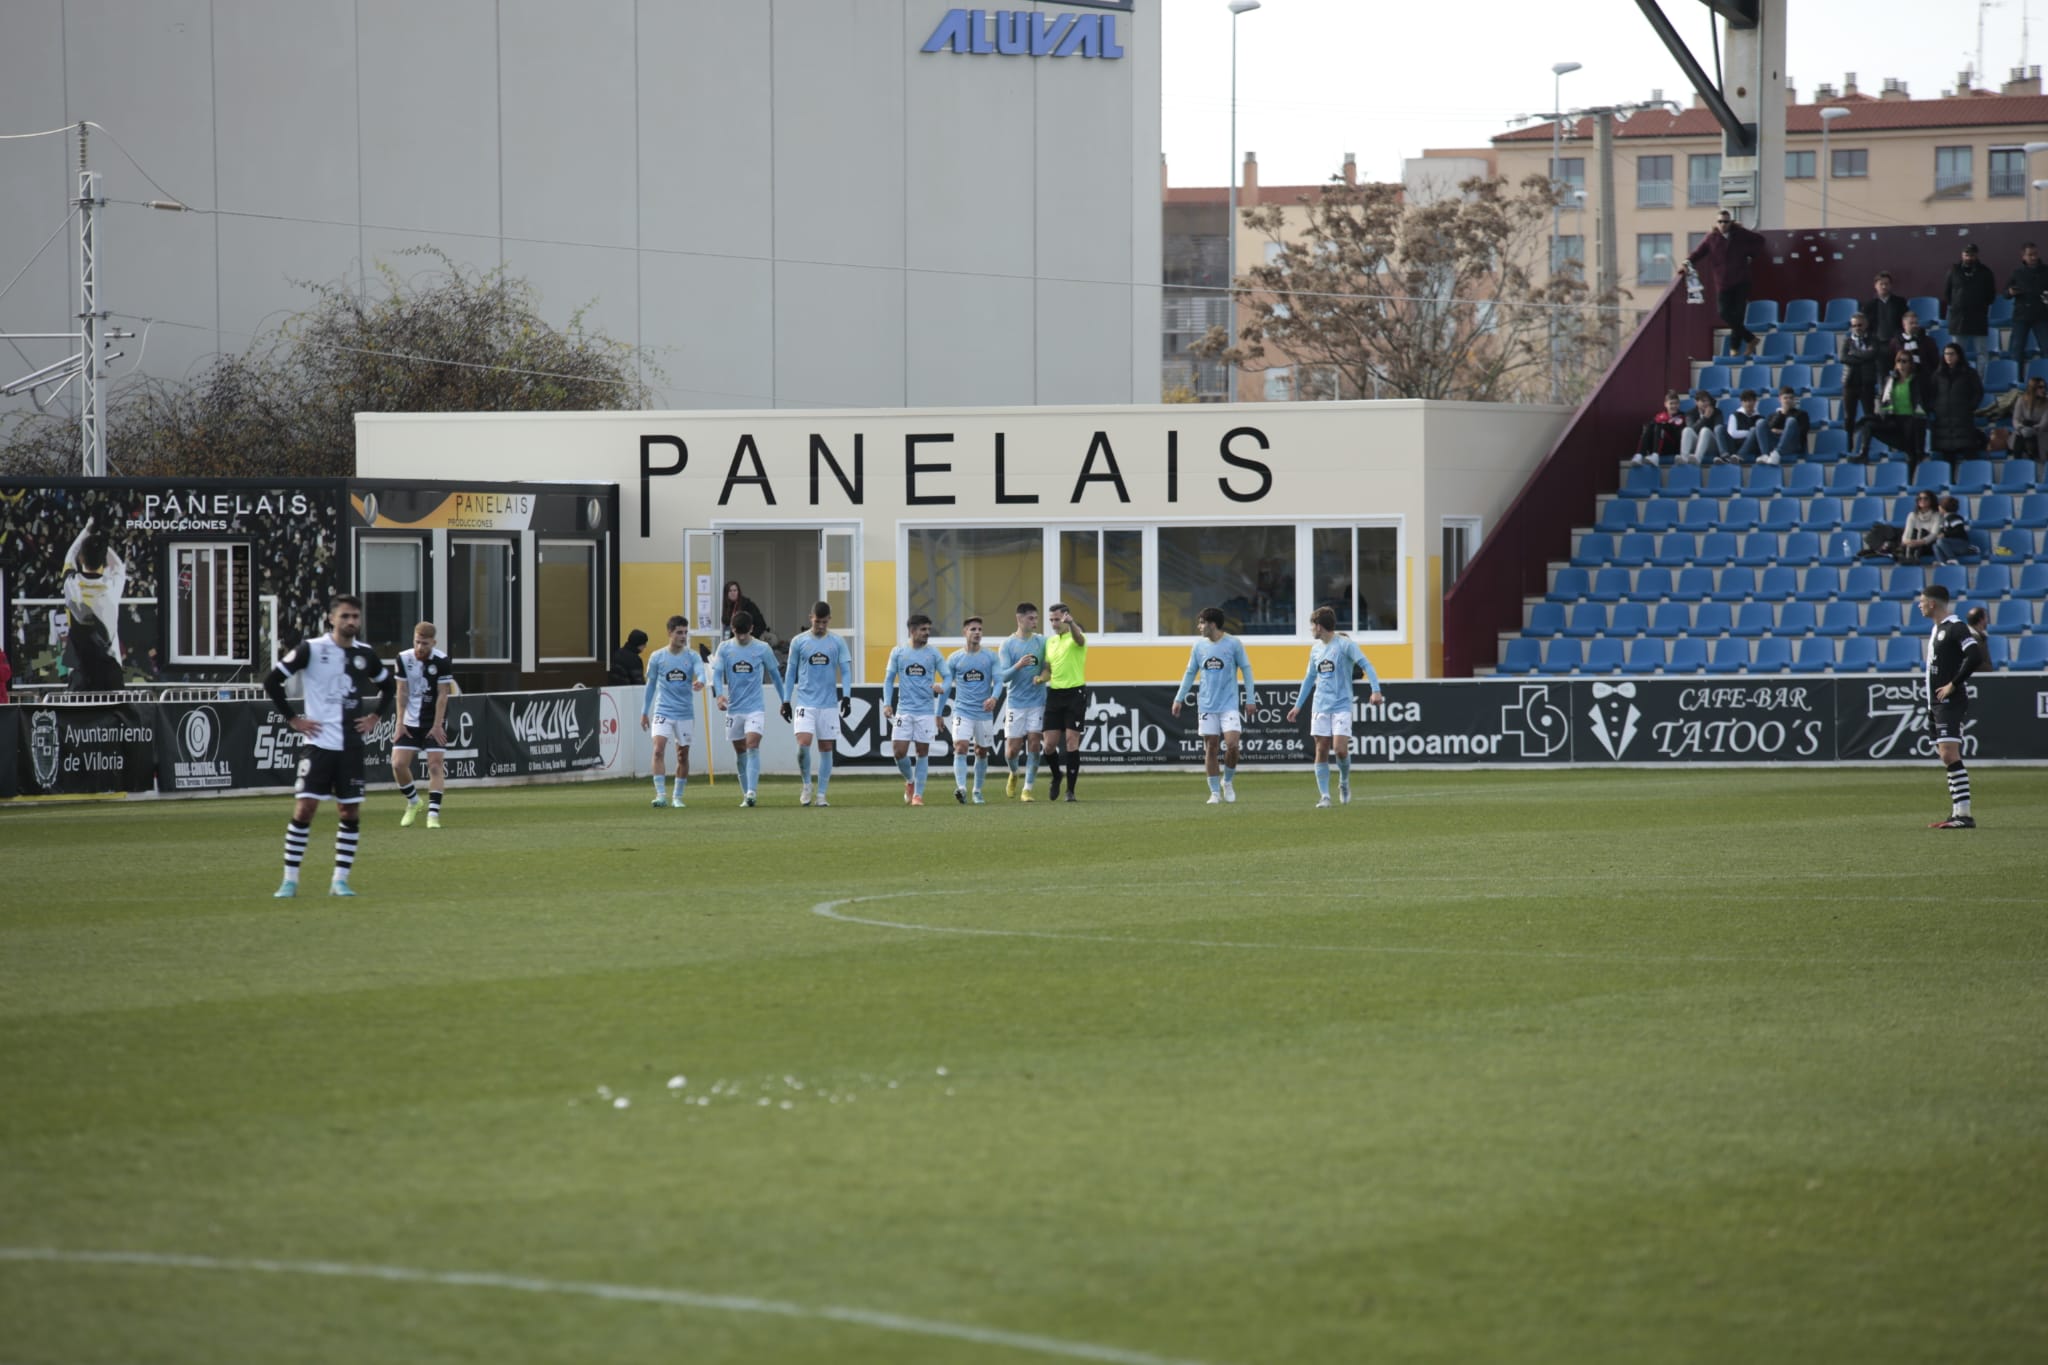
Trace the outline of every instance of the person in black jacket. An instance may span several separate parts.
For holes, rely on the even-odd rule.
[[[745,595],[738,580],[730,580],[724,586],[724,594],[720,616],[725,638],[733,638],[735,632],[732,625],[733,616],[742,611],[747,613],[752,623],[751,633],[757,638],[765,639],[771,631],[760,608],[753,600]]]
[[[1976,411],[1982,401],[1983,387],[1977,372],[1966,362],[1960,345],[1952,341],[1942,351],[1942,362],[1932,375],[1932,400],[1929,406],[1931,421],[1931,446],[1935,455],[1952,460],[1974,458],[1984,450],[1983,440],[1976,423]]]
[[[2003,292],[2013,300],[2013,316],[2007,356],[2017,364],[2024,365],[2030,338],[2037,353],[2048,357],[2048,266],[2042,262],[2035,244],[2029,241],[2023,245],[2020,265],[2013,272]]]
[[[1917,374],[1929,376],[1940,363],[1939,347],[1916,313],[1910,310],[1903,314],[1901,335],[1891,344],[1890,353],[1894,358],[1902,352],[1910,354],[1914,360]]]
[[[1724,324],[1730,329],[1729,352],[1734,355],[1746,347],[1760,349],[1761,339],[1745,327],[1746,308],[1752,283],[1750,265],[1751,259],[1768,245],[1761,235],[1735,222],[1731,214],[1723,209],[1713,228],[1687,258],[1691,264],[1709,263],[1715,270],[1718,313]]]
[[[650,638],[643,630],[634,629],[613,656],[608,671],[607,680],[609,684],[623,686],[645,686],[645,676],[642,650]]]
[[[1965,356],[1974,364],[1981,363],[1987,354],[1988,312],[1998,293],[1994,273],[1980,262],[1978,248],[1973,242],[1962,246],[1960,262],[1950,270],[1943,291],[1950,335],[1963,347]]]
[[[1875,295],[1862,306],[1872,334],[1882,346],[1889,348],[1899,337],[1903,329],[1903,318],[1908,308],[1907,301],[1892,292],[1892,278],[1889,272],[1879,272],[1874,281]]]
[[[1842,417],[1844,430],[1855,432],[1860,411],[1866,416],[1872,411],[1879,379],[1888,361],[1888,349],[1870,328],[1868,315],[1860,311],[1851,316],[1848,332],[1844,334],[1840,352],[1843,371]]]

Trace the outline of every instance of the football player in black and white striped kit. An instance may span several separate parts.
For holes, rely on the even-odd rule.
[[[424,751],[427,762],[429,790],[426,827],[440,829],[445,787],[446,710],[453,683],[452,661],[436,646],[437,628],[424,620],[415,626],[412,648],[401,653],[397,658],[398,722],[391,749],[394,779],[407,802],[400,827],[412,827],[419,814],[420,803],[414,781],[413,756]]]
[[[297,894],[300,869],[319,802],[335,800],[338,823],[331,895],[354,896],[348,879],[358,849],[360,809],[365,790],[365,739],[392,705],[396,679],[374,650],[357,642],[363,613],[359,598],[338,594],[329,603],[330,634],[305,640],[278,662],[263,684],[273,704],[301,737],[294,808],[286,837],[284,879],[274,897],[287,899]],[[303,713],[294,717],[283,683],[295,672],[303,678]],[[364,695],[373,686],[380,693],[374,710],[365,708]]]
[[[1927,701],[1930,727],[1945,773],[1952,809],[1949,819],[1935,822],[1929,827],[1943,829],[1974,829],[1969,776],[1962,759],[1962,742],[1969,703],[1966,681],[1984,660],[1986,653],[1970,626],[1952,611],[1949,591],[1943,584],[1931,583],[1924,588],[1917,603],[1922,616],[1933,622],[1926,661]]]

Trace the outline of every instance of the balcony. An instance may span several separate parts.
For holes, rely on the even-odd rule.
[[[1717,207],[1720,202],[1720,183],[1718,179],[1710,181],[1689,181],[1687,201],[1689,207]]]
[[[1638,208],[1671,208],[1674,202],[1674,183],[1668,181],[1638,181],[1636,203]]]

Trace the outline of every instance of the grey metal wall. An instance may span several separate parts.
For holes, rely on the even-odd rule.
[[[234,350],[307,298],[292,280],[360,280],[383,264],[407,274],[427,268],[399,251],[428,243],[471,265],[505,263],[537,286],[551,321],[584,307],[591,325],[636,344],[666,373],[658,398],[673,408],[1033,404],[1156,401],[1158,386],[1160,0],[1116,15],[1123,61],[922,54],[945,0],[296,0],[6,0],[0,7],[0,134],[90,120],[106,125],[160,188],[99,138],[92,158],[114,200],[173,197],[217,213],[173,215],[117,203],[104,217],[102,302],[125,314],[156,318],[143,368],[178,377],[217,350]],[[0,285],[65,216],[76,147],[52,138],[0,144]],[[54,331],[75,323],[75,249],[65,233],[0,301],[0,331]],[[4,378],[31,367],[0,348]],[[1044,12],[1103,13],[1040,0]]]

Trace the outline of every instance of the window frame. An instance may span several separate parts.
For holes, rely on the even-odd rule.
[[[453,623],[454,595],[457,591],[468,593],[467,577],[457,572],[456,562],[459,549],[468,546],[485,545],[497,547],[504,552],[507,566],[505,601],[506,605],[505,654],[501,656],[482,656],[457,654],[453,648],[447,648],[451,663],[471,665],[513,665],[520,659],[519,631],[521,615],[518,577],[519,545],[515,537],[483,534],[450,536],[448,545],[449,622],[444,625],[444,637],[449,647],[455,644],[456,631]]]
[[[1974,146],[1970,144],[1939,146],[1934,147],[1934,161],[1933,197],[1943,200],[1968,199],[1975,197],[1974,184]],[[1953,169],[1948,172],[1949,179],[1945,182],[1942,168],[1945,157],[1953,161],[1959,155],[1964,167],[1959,179]]]
[[[1819,170],[1819,155],[1817,149],[1803,148],[1785,150],[1786,164],[1784,178],[1789,181],[1809,181],[1817,179]],[[1803,175],[1794,172],[1794,158],[1805,158],[1804,163],[1807,169]]]
[[[1583,191],[1585,187],[1585,156],[1569,157],[1560,155],[1550,163],[1551,180],[1572,190]]]
[[[1837,147],[1830,150],[1829,180],[1853,179],[1868,179],[1868,148],[1843,148]],[[1841,168],[1846,165],[1852,168],[1846,171]]]
[[[537,655],[537,663],[541,665],[595,663],[604,657],[602,653],[607,615],[605,561],[602,542],[588,537],[562,536],[537,536],[535,541],[534,586],[536,649],[546,636],[547,628],[543,619],[544,605],[541,594],[543,563],[542,558],[548,547],[579,547],[588,552],[590,560],[590,584],[588,654],[571,656]]]
[[[1658,209],[1675,207],[1675,155],[1667,154],[1640,154],[1636,160],[1637,182],[1636,207],[1640,209]],[[1650,163],[1661,162],[1663,174],[1659,177],[1650,173]],[[1661,187],[1661,200],[1658,194],[1653,187]]]
[[[1723,154],[1716,153],[1688,153],[1687,158],[1687,207],[1718,207],[1720,203],[1721,168],[1723,164]],[[1697,169],[1705,162],[1711,162],[1713,170],[1711,176],[1701,176]]]
[[[2025,198],[2028,187],[2028,157],[2022,145],[1996,146],[1987,149],[1987,198]],[[2001,189],[2001,174],[1999,163],[2002,158],[2017,158],[2018,176],[2012,179],[2010,169],[2005,172],[2006,182],[2013,187]]]
[[[1659,285],[1668,284],[1675,278],[1678,268],[1678,260],[1673,245],[1673,233],[1636,233],[1637,259],[1636,283],[1646,285]],[[1666,257],[1665,274],[1660,278],[1644,274],[1646,264],[1654,268],[1656,251],[1645,254],[1645,246],[1660,240],[1663,244],[1661,253]]]
[[[1155,566],[1153,553],[1154,543],[1147,535],[1147,526],[1140,522],[1084,522],[1047,525],[1047,541],[1052,548],[1047,560],[1047,584],[1041,605],[1061,600],[1065,590],[1061,581],[1064,575],[1060,559],[1063,537],[1070,534],[1092,533],[1096,537],[1098,625],[1106,586],[1107,558],[1103,549],[1103,535],[1110,533],[1137,533],[1140,538],[1139,630],[1135,632],[1097,630],[1088,638],[1114,642],[1141,641],[1148,637],[1155,619],[1153,612]],[[1091,623],[1083,621],[1084,630]]]
[[[164,662],[167,667],[248,667],[253,665],[256,627],[254,616],[257,595],[253,561],[253,543],[246,540],[177,540],[166,545],[169,567],[166,579],[170,598],[168,643]],[[183,629],[189,601],[196,610],[198,599],[195,593],[189,600],[180,583],[179,555],[204,552],[211,558],[224,551],[228,553],[228,600],[225,610],[227,652],[191,653]],[[223,620],[216,610],[217,598],[208,601],[209,633],[217,645]],[[243,613],[243,640],[247,653],[239,657],[234,654],[236,611]],[[235,594],[237,557],[242,563],[244,591],[238,603]],[[218,584],[218,564],[211,570]]]
[[[1483,538],[1483,519],[1476,515],[1444,515],[1439,520],[1439,547],[1440,561],[1439,580],[1441,591],[1447,593],[1478,552]],[[1464,557],[1458,573],[1454,574],[1441,561],[1447,548],[1445,543],[1454,533],[1460,535],[1464,542]]]

